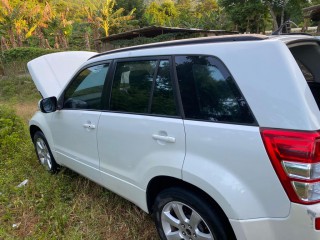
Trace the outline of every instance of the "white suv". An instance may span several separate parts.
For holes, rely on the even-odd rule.
[[[39,104],[40,109],[30,121],[30,131],[40,162],[53,174],[62,166],[68,167],[129,200],[153,216],[161,239],[186,239],[199,240],[210,239],[287,240],[320,240],[320,117],[320,40],[309,36],[286,36],[268,37],[260,35],[240,35],[175,41],[121,49],[99,54],[88,52],[66,52],[47,55],[29,62],[28,67],[35,83],[43,98]]]

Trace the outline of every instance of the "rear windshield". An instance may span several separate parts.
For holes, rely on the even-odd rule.
[[[318,42],[300,42],[302,43],[297,43],[289,45],[290,50],[297,62],[306,80],[315,99],[320,110],[320,47]]]

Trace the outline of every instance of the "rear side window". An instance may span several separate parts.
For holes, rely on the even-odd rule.
[[[151,112],[152,114],[167,115],[172,116],[176,115],[176,107],[174,99],[174,95],[171,76],[170,73],[170,65],[168,60],[160,60],[159,65],[157,73],[153,90],[153,97],[152,101]]]
[[[138,62],[120,62],[117,64],[112,90],[111,106],[111,110],[127,112],[146,113],[148,112],[149,99],[153,81],[153,77],[156,69],[157,61],[142,61]]]
[[[175,59],[177,74],[185,116],[187,119],[202,120],[217,122],[225,122],[247,124],[251,124],[255,122],[254,117],[253,117],[245,100],[230,74],[220,60],[213,57],[203,56],[176,56]]]
[[[169,60],[135,60],[137,61],[119,62],[117,63],[112,86],[110,106],[110,110],[129,113],[150,114],[156,115],[175,116],[177,112],[176,107],[171,76],[170,73],[170,64]]]

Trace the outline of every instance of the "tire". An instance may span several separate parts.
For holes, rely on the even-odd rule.
[[[163,240],[194,240],[201,239],[228,240],[235,239],[234,235],[229,222],[225,217],[221,217],[220,211],[218,211],[203,198],[199,195],[181,188],[174,187],[164,190],[157,195],[153,208],[153,216],[159,236]]]
[[[49,173],[54,174],[58,172],[59,170],[59,166],[56,162],[51,152],[50,148],[46,139],[44,135],[41,131],[37,131],[34,135],[33,140],[34,145],[37,156],[40,163]]]

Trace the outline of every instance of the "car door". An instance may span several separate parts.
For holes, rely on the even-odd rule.
[[[100,167],[103,184],[108,188],[129,199],[134,202],[140,190],[146,189],[148,182],[153,176],[166,175],[181,178],[181,170],[185,154],[185,136],[183,123],[178,110],[175,95],[175,88],[171,71],[171,58],[148,58],[140,59],[118,60],[115,67],[111,93],[109,111],[102,112],[99,123],[98,142],[100,161]]]
[[[99,120],[103,103],[103,91],[105,84],[106,77],[109,67],[109,62],[97,65],[91,66],[84,69],[72,80],[65,90],[61,99],[58,100],[62,102],[62,109],[53,114],[50,125],[54,141],[55,148],[54,151],[61,162],[68,167],[94,180],[98,180],[99,160],[96,137]]]

